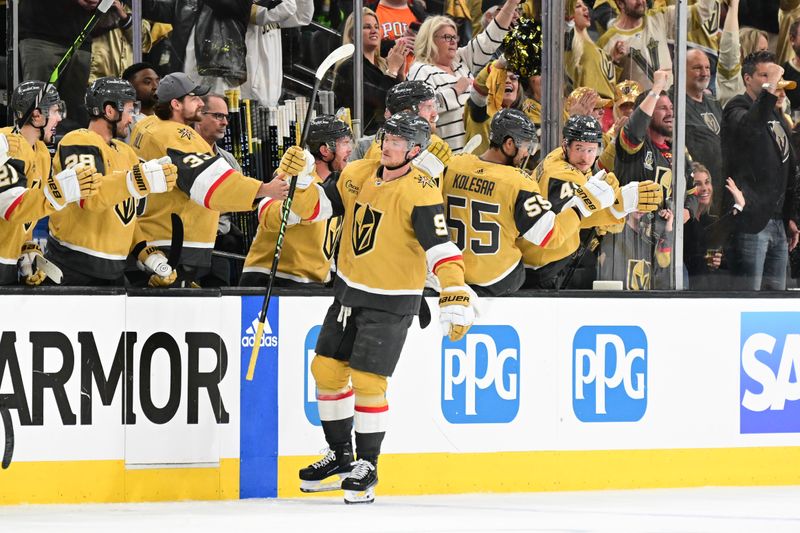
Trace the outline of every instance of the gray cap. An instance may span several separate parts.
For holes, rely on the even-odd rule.
[[[209,92],[209,87],[198,85],[183,72],[177,72],[168,75],[161,79],[156,92],[159,101],[166,102],[184,97],[190,93],[197,96],[203,96]]]

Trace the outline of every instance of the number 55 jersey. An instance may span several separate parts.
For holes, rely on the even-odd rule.
[[[551,204],[540,195],[536,182],[525,172],[514,167],[485,161],[472,154],[456,155],[450,160],[443,179],[443,192],[446,208],[446,218],[452,239],[463,254],[466,271],[465,280],[479,295],[494,296],[506,295],[519,289],[525,280],[524,266],[521,260],[522,254],[515,241],[520,237],[539,247],[558,247],[571,235],[579,232],[580,216],[576,209],[567,209],[558,214],[551,210]]]

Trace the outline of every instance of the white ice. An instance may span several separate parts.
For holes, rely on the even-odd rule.
[[[709,532],[800,533],[800,487],[769,487],[765,488],[714,488],[655,490],[439,496],[389,497],[378,495],[375,504],[345,507],[340,495],[323,498],[132,504],[0,506],[0,533],[76,532],[140,533],[179,532],[274,532],[343,533],[412,532],[416,533],[527,532],[633,532],[638,533]]]

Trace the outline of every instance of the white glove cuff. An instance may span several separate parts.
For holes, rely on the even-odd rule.
[[[413,165],[427,174],[432,177],[440,176],[444,170],[444,164],[435,156],[426,150],[425,150],[412,160],[412,165]]]
[[[146,258],[144,262],[144,267],[160,277],[167,277],[172,273],[172,269],[168,263],[166,257],[159,253],[153,253]]]
[[[0,134],[0,165],[4,165],[8,161],[9,157],[9,144],[7,139],[4,134]]]
[[[55,198],[49,186],[45,183],[43,188],[45,196],[57,212],[60,211],[70,203],[78,201],[81,196],[80,187],[75,170],[71,169],[67,169],[52,177],[58,184],[64,197],[61,202]]]
[[[582,201],[575,196],[572,196],[563,206],[562,211],[568,208],[574,207],[578,209],[581,214],[584,218],[591,216],[592,211],[587,208]]]
[[[142,169],[145,179],[147,179],[149,184],[151,193],[162,193],[167,191],[167,184],[165,175],[160,160],[151,160],[142,164]]]
[[[137,188],[134,184],[134,175],[133,171],[128,171],[126,177],[126,182],[127,188],[131,196],[136,199],[139,200],[145,197],[145,195],[141,194]]]
[[[297,175],[297,188],[303,190],[308,188],[314,181],[312,173],[315,167],[315,160],[312,154],[308,150],[304,150],[304,153],[306,165],[304,169]]]

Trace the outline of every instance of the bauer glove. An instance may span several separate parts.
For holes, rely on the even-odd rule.
[[[573,197],[564,204],[564,207],[575,207],[579,210],[583,217],[588,217],[595,213],[612,205],[615,199],[613,187],[601,178],[604,172],[602,172],[588,179],[586,183],[575,190]]]
[[[661,186],[653,181],[648,180],[639,182],[632,182],[618,189],[614,203],[610,208],[611,213],[618,219],[624,218],[628,214],[635,212],[651,212],[657,210],[663,199],[663,194]]]
[[[17,154],[21,146],[20,136],[13,134],[6,135],[0,133],[0,165],[5,164],[11,156],[11,154]]]
[[[23,244],[18,262],[19,273],[21,281],[26,285],[31,286],[39,286],[47,277],[44,271],[36,267],[36,256],[43,257],[42,250],[38,244],[32,241],[29,241]]]
[[[440,310],[440,321],[443,336],[448,336],[451,341],[457,341],[464,337],[474,321],[476,316],[474,304],[477,297],[472,289],[467,286],[454,286],[445,288],[441,291],[439,300]]]
[[[449,162],[452,156],[452,150],[446,142],[440,139],[431,142],[429,146],[418,155],[412,162],[413,165],[432,177],[440,176]]]
[[[44,195],[56,211],[60,211],[70,203],[91,197],[97,194],[101,185],[102,177],[93,166],[85,165],[78,165],[74,167],[66,169],[59,173],[48,177],[44,185]]]

